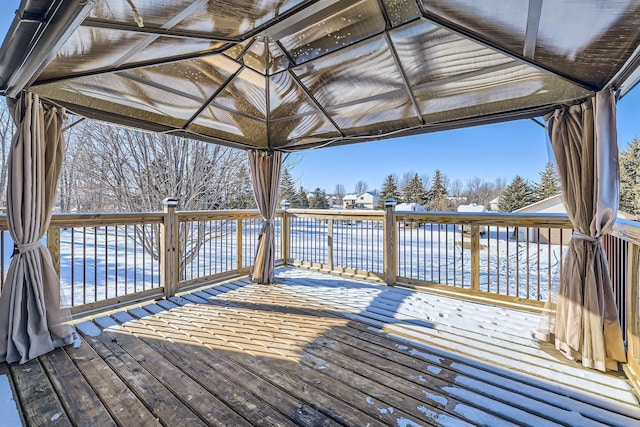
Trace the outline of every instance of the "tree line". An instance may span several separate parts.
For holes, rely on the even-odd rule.
[[[112,126],[88,120],[80,121],[71,116],[70,127],[65,134],[67,142],[60,183],[58,209],[63,212],[126,211],[133,212],[156,211],[160,209],[160,201],[167,197],[179,197],[182,210],[247,209],[256,207],[252,192],[245,153],[240,150],[163,134],[157,134]],[[438,169],[431,176],[410,171],[399,177],[393,174],[387,175],[380,189],[369,190],[368,184],[361,179],[354,187],[352,193],[359,194],[370,191],[379,196],[380,205],[390,197],[399,202],[420,204],[433,211],[455,210],[458,205],[475,203],[489,207],[489,202],[499,196],[499,211],[510,212],[559,193],[560,189],[558,174],[554,165],[550,163],[539,174],[539,180],[531,184],[518,175],[507,185],[506,180],[497,178],[493,183],[477,177],[463,184],[459,179],[451,180]],[[337,184],[332,194],[318,187],[311,191],[298,184],[289,170],[294,166],[294,161],[286,161],[281,178],[280,201],[287,199],[293,208],[330,208],[332,203],[339,206],[347,192],[343,184]],[[640,141],[636,136],[620,153],[620,210],[640,216]],[[2,200],[6,200],[7,157],[14,128],[5,103],[0,103],[0,185]]]

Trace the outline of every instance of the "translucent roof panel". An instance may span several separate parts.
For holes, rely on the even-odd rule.
[[[244,0],[238,1],[214,0],[202,1],[194,1],[202,6],[193,14],[176,26],[176,29],[231,36],[241,36],[270,21],[278,18],[292,9],[304,3],[302,0],[264,0],[258,1]]]
[[[488,69],[481,73],[470,73],[454,79],[444,79],[414,87],[413,91],[427,122],[438,123],[475,117],[479,115],[487,116],[506,111],[516,112],[539,105],[550,104],[564,98],[567,103],[576,98],[588,96],[588,91],[569,84],[561,79],[546,75],[525,65],[514,65],[497,68]]]
[[[197,112],[201,103],[191,98],[144,83],[125,75],[109,74],[101,76],[98,81],[88,78],[79,78],[72,81],[61,81],[32,88],[34,92],[45,98],[55,99],[57,102],[83,105],[87,105],[98,112],[111,113],[141,120],[147,120],[153,117],[153,122],[168,126],[181,127],[186,124],[188,119]]]
[[[43,81],[90,73],[94,71],[105,70],[133,64],[142,64],[153,62],[162,54],[168,60],[175,57],[192,56],[206,54],[217,50],[226,44],[219,42],[213,42],[205,40],[181,39],[153,35],[151,36],[129,31],[114,31],[98,28],[80,27],[62,47],[40,78]]]
[[[340,138],[340,134],[326,116],[320,113],[314,113],[301,116],[273,121],[270,128],[270,137],[273,142],[273,147],[285,147],[289,145],[297,145],[317,140]]]
[[[270,77],[270,117],[274,120],[318,111],[317,105],[315,105],[311,97],[306,94],[292,73],[287,72],[283,72]]]
[[[342,104],[355,102],[392,91],[396,91],[405,87],[400,69],[389,48],[384,36],[378,36],[337,52],[314,60],[292,70],[312,95],[320,104],[328,107]]]
[[[232,110],[220,107],[212,104],[207,107],[194,121],[188,128],[189,132],[194,132],[193,136],[208,136],[220,141],[232,141],[238,145],[248,145],[260,148],[268,148],[266,122],[244,115],[236,113]]]
[[[421,16],[420,9],[414,0],[382,0],[391,25],[395,27],[415,19]]]
[[[495,46],[585,83],[599,86],[604,84],[614,70],[622,66],[628,57],[638,45],[638,29],[640,25],[640,5],[634,0],[600,1],[538,1],[534,2],[506,0],[494,0],[487,2],[472,0],[421,0],[422,6],[429,16],[438,16],[437,20],[452,29],[470,34]]]
[[[283,46],[289,53],[295,62],[299,64],[314,58],[322,56],[355,43],[368,37],[380,33],[385,27],[385,20],[381,12],[378,0],[361,0],[339,10],[335,13],[308,26],[290,35],[279,38]]]
[[[132,25],[140,27],[160,28],[225,37],[237,37],[285,13],[302,2],[302,0],[263,0],[259,1],[243,0],[239,1],[209,0],[99,0],[88,16],[89,20],[105,21],[125,25]]]
[[[248,68],[243,68],[223,89],[212,101],[216,104],[231,111],[235,111],[239,113],[259,119],[265,120],[267,116],[266,102],[265,98],[266,90],[266,77]]]
[[[623,96],[640,81],[640,0],[493,1],[457,0],[102,0],[79,2],[57,0],[51,10],[40,1],[24,0],[0,49],[0,93],[14,98],[21,90],[31,90],[77,114],[145,129],[181,134],[236,147],[289,150],[370,140],[492,122],[540,116],[568,104],[577,103],[603,89],[613,89]],[[41,25],[33,25],[33,17],[41,17]]]

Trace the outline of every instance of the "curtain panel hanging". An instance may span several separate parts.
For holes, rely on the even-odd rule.
[[[275,231],[274,220],[277,207],[278,192],[282,163],[282,153],[277,151],[268,152],[255,150],[247,150],[250,173],[250,178],[253,189],[254,197],[263,220],[264,224],[261,230],[253,268],[251,274],[252,282],[267,284],[274,282],[275,268]]]
[[[619,198],[619,174],[615,100],[612,92],[606,89],[582,104],[559,109],[547,116],[549,134],[558,166],[566,209],[575,229],[564,261],[562,278],[558,291],[555,318],[542,323],[538,334],[551,342],[570,359],[581,361],[584,366],[601,370],[617,370],[617,362],[626,360],[619,320],[602,239],[611,230],[616,217]]]
[[[14,100],[8,100],[9,109],[17,128],[13,139],[8,161],[7,214],[9,231],[15,244],[14,254],[0,293],[0,361],[24,363],[55,348],[72,343],[77,337],[75,329],[66,323],[70,318],[69,311],[61,308],[60,283],[48,250],[41,241],[49,225],[62,163],[64,145],[62,126],[66,110],[42,104],[36,94],[26,92]]]

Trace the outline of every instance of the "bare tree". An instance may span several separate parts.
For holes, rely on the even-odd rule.
[[[492,197],[494,186],[490,183],[486,181],[479,177],[475,177],[467,181],[465,194],[467,198],[467,203],[474,203],[488,207],[489,201],[494,197]]]
[[[447,189],[449,194],[452,199],[451,201],[452,209],[456,210],[458,206],[463,203],[463,198],[462,200],[463,195],[464,185],[460,179],[455,179],[454,181],[450,182]]]
[[[334,194],[335,198],[335,203],[339,205],[342,205],[346,190],[344,185],[340,183],[339,183],[335,185]]]
[[[448,193],[452,196],[456,197],[460,197],[463,193],[464,186],[461,180],[459,179],[455,179],[455,180],[449,183],[448,189]]]
[[[0,102],[0,191],[0,195],[2,200],[2,204],[6,204],[6,194],[7,172],[7,161],[12,141],[13,135],[15,131],[15,126],[9,112],[8,107],[5,102]]]
[[[431,186],[431,176],[425,173],[424,173],[420,175],[420,179],[421,179],[423,184],[425,188],[430,188]]]
[[[158,211],[162,199],[169,197],[178,197],[182,210],[208,210],[226,208],[238,190],[237,179],[248,179],[246,172],[246,154],[240,150],[170,136],[114,127],[87,121],[75,132],[82,137],[72,138],[71,154],[82,157],[81,170],[67,171],[67,175],[77,183],[93,183],[99,190],[100,197],[99,210],[138,212]],[[232,233],[232,227],[222,224],[213,227],[210,223],[183,223],[180,228],[180,246],[186,250],[181,260],[181,270],[195,258],[204,244],[222,233]],[[153,257],[158,257],[159,249],[148,234],[158,232],[149,228],[138,227],[134,237]],[[67,163],[66,168],[73,168]]]
[[[354,189],[354,193],[357,194],[361,194],[367,191],[369,187],[368,188],[368,184],[365,181],[361,180],[359,180],[356,184]]]

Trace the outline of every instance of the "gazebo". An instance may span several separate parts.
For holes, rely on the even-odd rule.
[[[616,369],[626,356],[601,241],[615,221],[619,187],[615,103],[640,81],[640,1],[582,1],[366,0],[265,0],[261,1],[167,0],[23,0],[0,50],[0,92],[7,98],[19,129],[14,141],[9,173],[8,218],[17,251],[0,297],[0,360],[24,362],[58,346],[73,342],[74,331],[62,323],[46,249],[38,243],[48,226],[60,163],[62,122],[66,112],[96,120],[247,149],[255,197],[265,222],[251,279],[258,283],[272,283],[274,274],[273,223],[283,153],[511,120],[545,118],[561,176],[563,191],[574,230],[554,318],[541,334],[569,357],[598,370]]]

